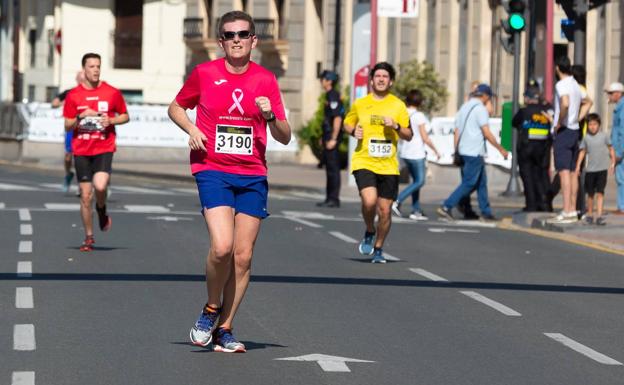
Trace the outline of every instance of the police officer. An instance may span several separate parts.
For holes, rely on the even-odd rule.
[[[322,87],[326,94],[324,111],[322,141],[326,173],[326,198],[324,202],[316,203],[320,207],[327,207],[336,208],[340,206],[339,194],[341,181],[340,170],[339,144],[341,143],[342,135],[342,126],[344,114],[344,109],[340,94],[335,88],[338,81],[338,75],[332,71],[324,70],[320,76],[320,82]]]
[[[518,130],[518,139],[517,150],[520,175],[524,186],[525,204],[523,211],[549,211],[548,198],[549,181],[548,172],[550,157],[550,129],[552,118],[546,106],[540,102],[540,91],[538,86],[528,86],[524,94],[525,106],[516,113],[512,121],[512,126]]]

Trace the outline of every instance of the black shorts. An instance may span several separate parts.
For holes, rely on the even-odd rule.
[[[607,182],[607,169],[602,171],[590,172],[586,172],[585,177],[585,190],[588,195],[592,196],[596,193],[604,194],[604,192]]]
[[[565,127],[561,127],[554,137],[553,145],[555,169],[558,171],[565,170],[574,171],[576,167],[576,163],[579,151],[579,138],[580,130],[572,130]]]
[[[105,172],[110,174],[112,170],[112,165],[113,153],[110,152],[100,154],[91,156],[74,156],[75,169],[78,182],[91,182],[94,174],[98,172]]]
[[[369,170],[363,169],[353,171],[353,174],[359,191],[368,187],[376,187],[378,196],[387,199],[396,200],[398,194],[399,180],[399,175],[389,175],[377,174]]]

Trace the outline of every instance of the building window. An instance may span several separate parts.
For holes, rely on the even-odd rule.
[[[122,89],[121,92],[124,99],[128,104],[143,104],[143,94],[142,90],[128,90]]]
[[[28,36],[28,40],[30,48],[30,68],[34,68],[36,64],[36,47],[37,33],[36,29],[30,29],[29,32]]]
[[[51,102],[58,94],[58,87],[53,86],[49,86],[47,87],[46,88],[46,102]]]
[[[35,85],[28,85],[28,102],[32,102],[35,101],[35,97],[36,89]]]
[[[115,15],[116,23],[114,35],[114,44],[115,48],[114,63],[114,68],[133,69],[140,69],[142,66],[142,36],[143,14],[143,0],[115,0]]]

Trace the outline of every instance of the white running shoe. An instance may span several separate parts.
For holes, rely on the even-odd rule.
[[[409,219],[419,221],[423,221],[428,220],[428,217],[423,214],[422,212],[415,212],[409,215]]]

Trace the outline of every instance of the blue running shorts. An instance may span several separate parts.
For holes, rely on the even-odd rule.
[[[555,168],[558,171],[565,170],[574,171],[576,167],[576,164],[579,152],[579,138],[580,130],[572,130],[566,127],[561,127],[554,137],[553,148]]]
[[[210,170],[198,172],[194,175],[197,185],[203,214],[204,208],[212,208],[220,206],[229,206],[235,209],[235,213],[242,213],[262,219],[266,218],[269,214],[267,210],[268,184],[266,176],[260,176],[240,175]]]
[[[68,153],[72,153],[72,146],[73,130],[69,131],[66,131],[65,134],[65,152]]]

